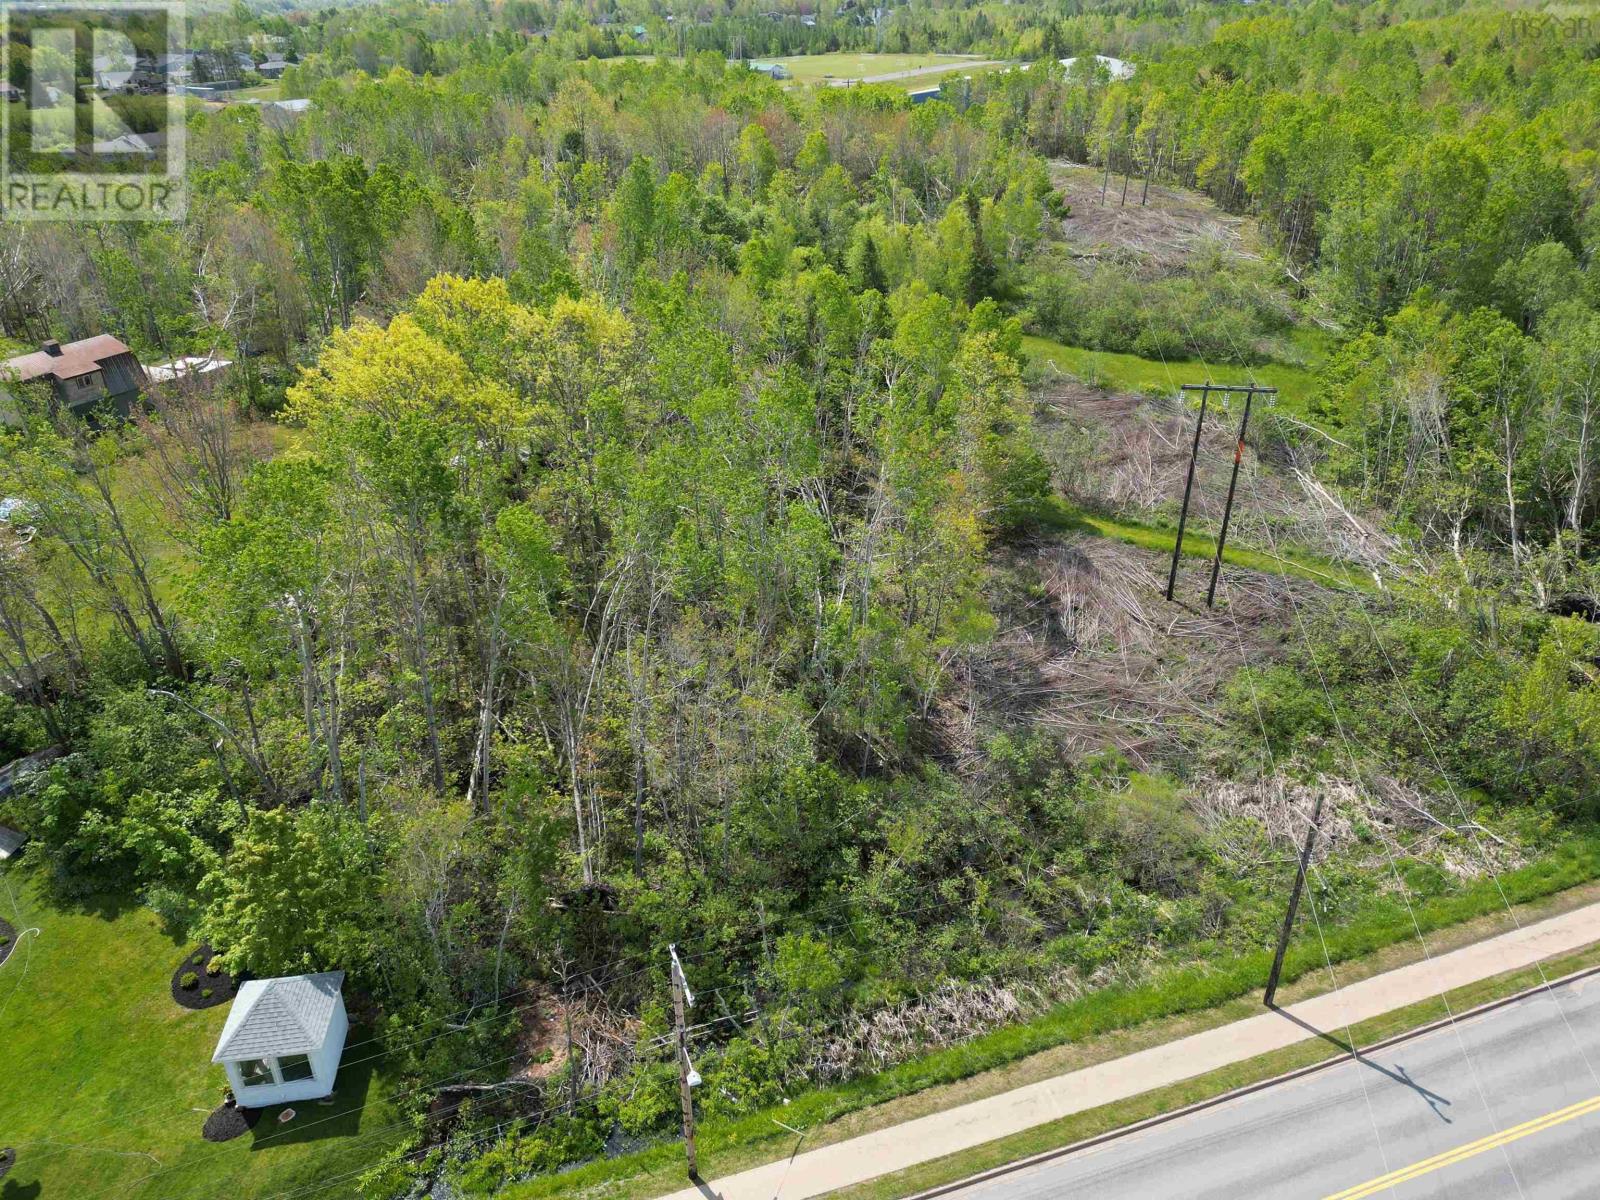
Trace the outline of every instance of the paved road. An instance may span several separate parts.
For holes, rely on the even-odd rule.
[[[1413,1040],[1359,1063],[1354,1061],[1094,1149],[954,1192],[958,1200],[1145,1200],[1182,1197],[1188,1200],[1475,1200],[1591,1200],[1600,1195],[1600,978],[1593,977]]]
[[[673,1193],[669,1200],[768,1200],[804,1200],[988,1142],[1067,1116],[1175,1084],[1318,1036],[1317,1030],[1334,1030],[1435,997],[1441,989],[1455,988],[1600,943],[1600,904],[1589,905],[1493,936],[1295,1003],[1296,1023],[1269,1011],[939,1111],[808,1150],[802,1140],[793,1158],[767,1163],[714,1181],[709,1187],[691,1187]]]

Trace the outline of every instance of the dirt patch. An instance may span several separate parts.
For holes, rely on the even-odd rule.
[[[171,995],[175,1002],[187,1009],[200,1010],[226,1003],[234,998],[240,985],[248,978],[248,974],[233,975],[224,968],[216,952],[206,944],[202,944],[189,952],[173,973],[170,985]]]
[[[0,917],[0,964],[3,964],[15,949],[17,944],[17,931],[14,926]]]
[[[566,1062],[566,1045],[563,1016],[558,999],[546,989],[535,986],[520,1008],[521,1027],[511,1077],[533,1080],[547,1078],[558,1073]]]
[[[554,990],[543,989],[534,994],[537,1002],[520,1007],[522,1027],[518,1041],[518,1053],[508,1078],[514,1080],[542,1080],[560,1073],[565,1068],[568,1054],[568,1025],[580,1068],[580,1087],[593,1091],[626,1070],[632,1059],[638,1030],[638,1018],[611,1008],[600,995],[588,991],[565,999]]]
[[[1072,207],[1063,227],[1075,253],[1091,261],[1100,258],[1133,259],[1159,274],[1180,270],[1198,254],[1217,245],[1234,254],[1250,256],[1244,218],[1223,212],[1204,195],[1151,183],[1146,198],[1142,179],[1130,179],[1123,199],[1123,176],[1113,174],[1108,183],[1100,170],[1076,164],[1052,163],[1052,178]]]
[[[235,1104],[223,1104],[207,1116],[201,1134],[207,1142],[226,1142],[242,1135],[254,1127],[259,1119],[261,1110],[241,1108]]]

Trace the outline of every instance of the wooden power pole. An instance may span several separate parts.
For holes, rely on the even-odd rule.
[[[693,1005],[693,995],[689,988],[674,945],[669,945],[675,1028],[675,1037],[679,1068],[683,1131],[688,1175],[691,1179],[699,1180],[692,1089],[700,1083],[700,1077],[691,1064],[688,1053],[686,1008]]]
[[[1279,936],[1264,998],[1265,1007],[1275,1007],[1274,1003],[1284,961],[1298,910],[1310,859],[1320,827],[1323,797],[1320,793],[1316,798],[1309,827],[1298,862],[1297,873],[1291,892],[1285,920]]]
[[[1207,599],[1208,607],[1213,604],[1222,555],[1232,511],[1252,400],[1256,394],[1275,396],[1277,388],[1252,385],[1225,385],[1207,383],[1181,385],[1180,394],[1198,391],[1202,396],[1191,448],[1191,459],[1188,467],[1177,533],[1173,550],[1165,597],[1171,602],[1175,597],[1175,585],[1183,543],[1207,405],[1211,393],[1244,393],[1245,407],[1238,437],[1222,527],[1219,533]]]
[[[1209,383],[1203,385],[1182,385],[1180,395],[1198,389],[1202,395],[1191,451],[1191,460],[1188,468],[1178,527],[1166,591],[1166,600],[1173,601],[1176,579],[1196,467],[1196,463],[1211,387]]]
[[[1223,554],[1235,498],[1236,487],[1246,442],[1246,437],[1253,399],[1256,394],[1275,396],[1276,388],[1259,388],[1252,386],[1245,393],[1245,402],[1238,434],[1223,519],[1217,542],[1207,595],[1207,607],[1213,607]]]

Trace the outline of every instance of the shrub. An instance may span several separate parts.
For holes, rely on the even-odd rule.
[[[181,987],[185,989],[192,989],[197,986],[199,979],[198,974],[193,971],[187,971],[181,977],[179,982]]]
[[[0,935],[0,947],[3,947],[9,943],[11,939],[9,935]]]
[[[202,964],[205,960],[204,952],[200,953],[196,953],[190,961],[193,965],[198,966]]]
[[[220,958],[214,958],[205,966],[205,974],[209,977],[214,977],[221,973],[223,964]]]
[[[214,989],[208,987],[201,990],[200,995],[202,999],[210,999],[214,993]]]

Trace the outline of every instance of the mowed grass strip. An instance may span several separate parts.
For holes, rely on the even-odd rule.
[[[752,61],[781,63],[798,82],[820,82],[831,79],[855,80],[903,71],[938,67],[957,69],[983,59],[957,55],[937,54],[908,54],[894,53],[872,54],[831,53],[827,54],[756,59]]]
[[[1278,404],[1288,413],[1304,420],[1316,386],[1315,373],[1303,367],[1280,363],[1266,363],[1252,366],[1212,363],[1200,360],[1150,360],[1131,354],[1095,350],[1065,345],[1045,338],[1028,335],[1023,338],[1023,350],[1031,357],[1091,384],[1102,384],[1114,391],[1169,393],[1182,384],[1263,385],[1278,388]]]
[[[0,971],[0,1042],[4,1047],[0,1101],[0,1145],[15,1146],[19,1158],[0,1188],[0,1196],[60,1197],[237,1198],[249,1200],[327,1179],[375,1160],[396,1134],[376,1132],[398,1120],[391,1098],[397,1084],[369,1061],[340,1072],[333,1105],[302,1103],[292,1124],[279,1125],[276,1108],[266,1109],[252,1132],[219,1146],[200,1137],[206,1115],[220,1103],[226,1077],[209,1061],[230,1005],[191,1012],[170,998],[170,977],[191,944],[168,937],[153,913],[123,897],[95,897],[69,908],[50,901],[37,868],[0,867],[0,910],[18,929],[19,945]],[[347,1051],[347,1064],[375,1053],[372,1045]],[[352,1028],[351,1044],[368,1035]]]
[[[1223,560],[1228,564],[1264,573],[1292,575],[1322,585],[1373,591],[1378,587],[1371,573],[1361,568],[1319,556],[1297,547],[1280,546],[1278,554],[1241,545],[1234,535],[1224,547]],[[1176,537],[1175,527],[1133,521],[1080,510],[1059,497],[1053,497],[1040,509],[1038,520],[1043,527],[1064,532],[1078,532],[1118,540],[1146,549],[1170,554]],[[1216,537],[1185,527],[1182,557],[1212,561],[1216,550]],[[1185,592],[1203,596],[1209,576],[1204,574],[1197,584],[1186,575],[1179,580]]]

